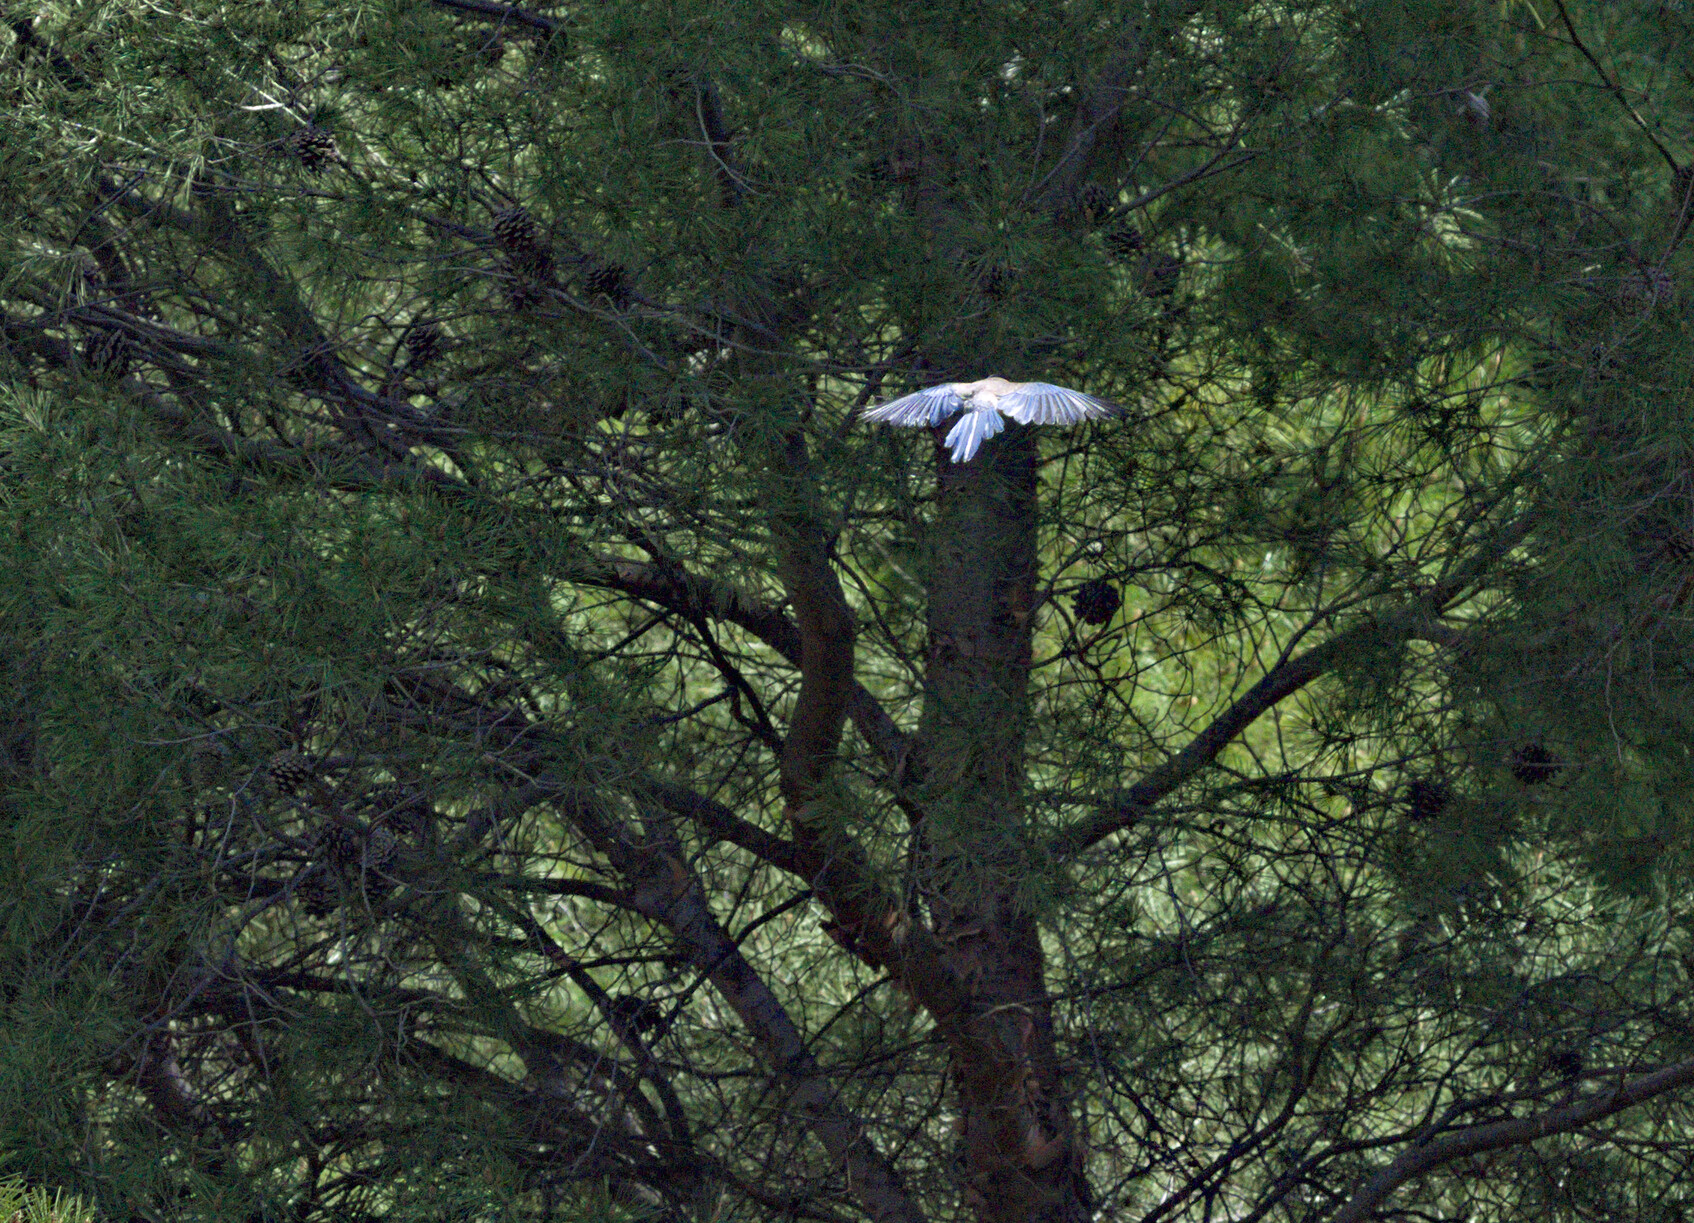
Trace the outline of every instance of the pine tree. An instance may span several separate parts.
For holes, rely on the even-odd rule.
[[[0,808],[9,836],[0,914],[0,1148],[30,1183],[79,1191],[114,1220],[974,1218],[995,1223],[1213,1217],[1673,1218],[1684,1189],[1688,909],[1673,881],[1689,840],[1685,611],[1694,582],[1686,326],[1688,199],[1688,20],[1671,5],[1350,4],[1291,10],[1186,1],[934,9],[495,5],[227,6],[205,21],[126,0],[9,17],[0,427]],[[1074,386],[1125,405],[1125,418],[1066,431],[1011,425],[964,465],[914,432],[859,424],[860,409],[917,387],[996,374]]]

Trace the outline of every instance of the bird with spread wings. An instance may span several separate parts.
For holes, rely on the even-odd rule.
[[[977,452],[982,442],[1003,431],[1005,416],[1020,423],[1072,425],[1084,420],[1118,416],[1122,410],[1118,405],[1067,388],[1039,382],[1016,383],[996,376],[974,382],[941,384],[902,396],[865,413],[864,420],[909,427],[937,425],[962,409],[963,413],[944,440],[954,463],[968,462]]]

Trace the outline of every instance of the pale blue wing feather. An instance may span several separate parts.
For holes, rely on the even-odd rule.
[[[968,462],[976,453],[983,441],[996,435],[1004,429],[1004,419],[998,410],[973,410],[963,414],[946,436],[945,444],[950,450],[952,463]]]
[[[1002,396],[999,402],[1000,409],[1022,424],[1072,425],[1081,421],[1118,415],[1122,411],[1117,405],[1070,389],[1046,383],[1032,382]]]
[[[937,424],[958,410],[963,402],[947,383],[903,396],[864,413],[862,420],[910,427]]]

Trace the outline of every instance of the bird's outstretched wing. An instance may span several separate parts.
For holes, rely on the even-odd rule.
[[[999,399],[999,409],[1020,423],[1071,425],[1084,420],[1120,415],[1122,410],[1118,405],[1064,387],[1032,381],[1004,395]]]
[[[895,399],[863,414],[862,420],[887,423],[899,426],[925,426],[937,424],[960,409],[963,400],[952,390],[951,384],[940,384]]]
[[[968,462],[975,454],[983,441],[996,435],[1005,428],[1004,419],[998,410],[969,410],[956,422],[945,438],[945,444],[950,450],[951,463]]]

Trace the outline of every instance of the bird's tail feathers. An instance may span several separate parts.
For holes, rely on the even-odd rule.
[[[944,444],[949,448],[953,464],[967,462],[974,457],[983,441],[996,435],[1004,429],[1004,419],[997,410],[977,410],[965,412],[948,433]]]

